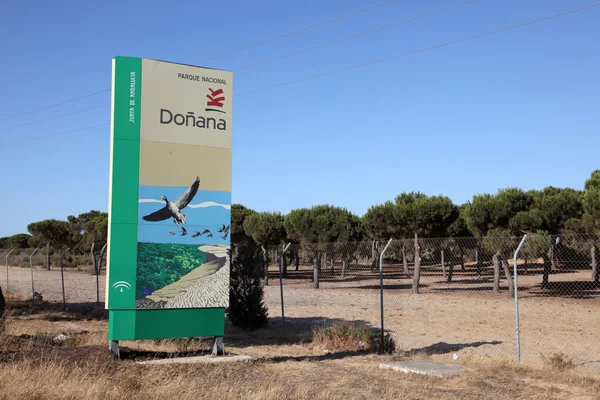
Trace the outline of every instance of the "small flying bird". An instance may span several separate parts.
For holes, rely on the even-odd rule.
[[[201,234],[201,233],[196,231],[191,237],[195,238],[196,237],[200,236]]]
[[[171,231],[170,233],[169,231],[169,235],[174,236],[176,235],[176,232]]]
[[[228,236],[228,232],[227,232],[222,236],[220,237],[224,240],[226,240],[227,236]]]
[[[184,236],[188,234],[186,229],[184,228],[186,227],[181,227],[182,232],[181,235],[182,236]]]
[[[219,228],[218,232],[223,233],[227,233],[229,229],[229,226],[227,226],[227,227],[223,224],[221,228]]]
[[[212,238],[213,237],[212,233],[209,233],[207,236],[207,237]]]
[[[201,235],[208,234],[206,233],[211,234],[211,231],[209,229],[205,229],[201,234]]]
[[[165,202],[165,206],[162,208],[148,215],[142,217],[143,220],[153,222],[166,220],[172,217],[176,226],[185,223],[187,218],[185,214],[181,213],[181,210],[185,208],[189,204],[196,194],[198,190],[200,182],[199,177],[196,177],[196,179],[191,186],[174,201],[168,200],[166,196],[160,196]]]

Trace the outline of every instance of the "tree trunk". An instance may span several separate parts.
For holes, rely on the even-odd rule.
[[[441,253],[441,264],[443,275],[443,279],[446,280],[447,278],[445,265],[444,260],[444,252],[442,248]]]
[[[482,271],[483,267],[482,263],[479,257],[479,249],[476,249],[476,265],[477,275],[480,276],[482,275]]]
[[[410,278],[410,273],[408,268],[408,264],[406,256],[404,247],[402,248],[403,266],[404,270],[404,274],[406,274],[407,278]]]
[[[546,254],[543,258],[543,277],[541,287],[543,289],[548,288],[549,284],[549,276],[551,272],[552,267],[553,253],[553,246],[551,246],[548,251],[547,256]]]
[[[96,254],[94,250],[95,244],[96,243],[92,243],[91,248],[91,256],[93,264],[95,274],[97,275],[98,271],[97,272],[97,267]]]
[[[269,284],[269,279],[268,260],[268,253],[264,247],[264,246],[261,245],[261,248],[263,252],[263,257],[265,276],[265,285],[268,286]]]
[[[315,289],[319,289],[319,280],[320,260],[318,256],[314,256],[313,276],[313,284]]]
[[[97,261],[98,264],[96,268],[96,283],[97,299],[96,304],[97,302],[97,307],[99,307],[99,275],[101,271],[102,265],[102,261],[107,245],[105,244],[101,250],[100,254]]]
[[[299,255],[299,251],[295,251],[295,271],[298,271],[299,269],[300,259]]]
[[[415,231],[415,240],[414,238],[415,253],[414,260],[415,262],[413,279],[412,290],[412,294],[419,294],[420,272],[421,267],[420,250],[417,233]]]
[[[374,250],[373,259],[371,265],[371,272],[374,272],[378,270],[379,264],[379,250],[377,246],[375,246]]]
[[[507,260],[503,258],[502,260],[502,264],[507,281],[509,290],[508,297],[512,298],[513,296],[514,298],[514,282],[512,278]]]
[[[462,248],[463,247],[460,247],[461,257],[461,271],[464,272],[466,271],[465,267],[464,256],[464,252]]]
[[[449,271],[447,279],[448,284],[449,283],[451,283],[453,278],[454,264],[455,263],[451,263],[450,268],[449,266]]]
[[[334,270],[334,260],[332,259],[331,258],[330,263],[332,276],[334,276],[335,271]]]
[[[46,266],[47,270],[50,270],[50,242],[46,242]]]
[[[596,255],[596,245],[594,244],[591,249],[591,253],[592,273],[592,281],[596,283],[600,283],[600,272],[598,269]]]
[[[345,277],[346,265],[346,261],[344,260],[342,260],[342,270],[341,274],[342,278]]]
[[[492,259],[494,270],[493,291],[497,293],[500,292],[500,253],[498,250],[498,252],[494,254]]]
[[[265,262],[264,266],[265,270],[265,285],[268,286],[269,284],[269,273],[268,262]]]
[[[376,250],[377,246],[376,243],[378,242],[374,241],[372,243],[372,252],[371,257],[372,259],[376,259],[377,258],[376,254]]]

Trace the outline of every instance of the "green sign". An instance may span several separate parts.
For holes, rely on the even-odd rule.
[[[109,341],[124,340],[223,335],[225,310],[229,299],[231,181],[232,72],[139,58],[117,57],[113,61],[112,90],[109,220],[106,292],[106,307],[109,311]]]

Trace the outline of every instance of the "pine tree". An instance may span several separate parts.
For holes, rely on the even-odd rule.
[[[237,326],[245,330],[252,330],[264,327],[268,324],[268,310],[264,304],[263,295],[264,295],[261,280],[264,274],[264,263],[262,250],[256,244],[251,241],[243,241],[236,244],[230,271],[230,301],[228,312],[228,316],[234,326]]]

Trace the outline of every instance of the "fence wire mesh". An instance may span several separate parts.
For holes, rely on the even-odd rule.
[[[32,272],[30,266],[30,255],[34,252],[33,248],[8,250],[0,250],[0,259],[2,263],[0,278],[0,284],[5,291],[16,293],[25,297],[31,297],[35,295],[36,300],[46,300],[52,302],[63,302],[63,283],[66,304],[83,304],[104,307],[105,283],[105,265],[104,263],[97,284],[96,275],[89,254],[65,254],[63,258],[63,275],[60,269],[60,253],[50,250],[50,271],[46,267],[46,248],[39,249],[31,258]]]
[[[329,326],[337,322],[352,323],[373,328],[380,328],[382,309],[385,330],[395,339],[397,351],[411,355],[423,353],[447,358],[456,354],[460,357],[516,358],[516,321],[514,291],[515,252],[522,237],[490,236],[481,238],[416,238],[392,241],[381,258],[386,241],[290,245],[284,255],[283,270],[278,262],[283,246],[264,248],[267,278],[264,282],[264,297],[274,329],[282,324],[281,292],[283,296],[286,328],[309,329],[314,326]],[[600,368],[600,357],[596,337],[600,327],[598,308],[600,301],[599,237],[595,235],[544,235],[528,234],[516,258],[521,360],[540,361],[562,354],[576,365]],[[66,255],[64,280],[66,303],[96,303],[96,278],[88,255]],[[32,259],[35,291],[45,300],[62,302],[62,281],[58,254],[51,254],[51,271],[45,270],[45,249],[41,249]],[[9,255],[8,290],[31,297],[31,277],[28,258],[34,249],[16,249]],[[101,273],[98,288],[98,297],[103,308],[105,283]],[[0,282],[6,288],[7,268],[3,267]],[[7,250],[1,250],[0,261],[6,261]],[[383,259],[380,285],[379,259]],[[383,308],[380,303],[380,288],[383,294]]]
[[[430,355],[469,357],[516,358],[516,326],[514,275],[515,253],[523,237],[489,236],[481,238],[425,238],[393,240],[384,254],[382,268],[384,329],[395,339],[397,349],[410,355],[422,353]],[[589,350],[597,347],[595,336],[600,327],[597,311],[600,301],[598,236],[592,235],[542,235],[528,234],[516,258],[519,306],[520,358],[526,361],[541,361],[562,353],[576,364],[600,366],[600,355]],[[292,245],[286,254],[282,278],[286,323],[322,324],[354,321],[377,329],[381,325],[379,258],[387,242],[371,242]],[[272,247],[267,250],[271,261],[269,283],[264,292],[271,317],[276,318],[281,315],[278,258],[282,247]]]
[[[378,265],[373,262],[372,242],[359,242],[357,243],[339,243],[302,245],[292,244],[285,253],[282,274],[286,324],[300,329],[315,326],[328,326],[338,322],[352,322],[370,327],[376,327],[379,319],[379,284]],[[269,308],[269,315],[276,320],[281,314],[281,301],[279,289],[279,266],[277,262],[282,251],[281,247],[272,247],[268,249],[269,261],[269,276],[268,283],[265,287],[265,301]]]

